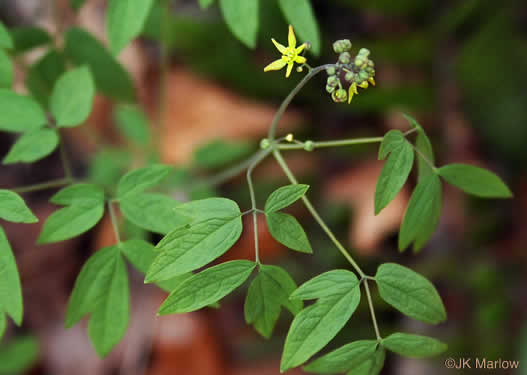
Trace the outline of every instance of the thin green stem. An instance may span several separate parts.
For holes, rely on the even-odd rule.
[[[324,221],[306,196],[303,196],[302,199],[306,207],[313,217],[337,248],[348,261],[356,271],[362,279],[366,275],[345,248],[336,237]],[[273,151],[273,155],[284,172],[292,184],[299,184],[296,178],[291,171],[282,156],[279,150],[275,149]]]
[[[269,140],[271,141],[275,139],[276,132],[278,124],[288,106],[301,89],[306,85],[309,80],[319,73],[323,71],[327,68],[334,65],[332,64],[327,64],[314,68],[312,68],[303,78],[284,100],[281,104],[279,108],[274,117],[269,129],[268,136]]]
[[[379,341],[382,339],[380,333],[376,317],[369,287],[368,282],[369,278],[371,277],[363,276],[363,281],[367,297],[368,304],[374,328],[377,340]]]
[[[420,157],[428,164],[435,173],[437,173],[438,169],[421,151],[417,148],[414,144],[410,143],[413,148],[418,155]]]
[[[170,51],[168,43],[170,29],[169,27],[171,11],[171,0],[162,0],[161,3],[162,12],[160,26],[160,66],[159,89],[159,101],[158,114],[159,128],[161,126],[165,112],[167,93],[167,78],[170,66]]]
[[[73,175],[70,161],[65,148],[63,140],[63,137],[60,137],[60,146],[59,144],[60,157],[64,171],[65,177],[69,179],[73,179]]]
[[[252,156],[228,169],[225,170],[215,175],[197,182],[196,183],[183,186],[182,190],[188,192],[194,191],[200,188],[205,187],[211,187],[219,185],[242,173],[244,171],[258,158],[260,152],[256,152]]]
[[[107,203],[110,214],[112,225],[117,243],[120,244],[121,242],[118,223],[116,217],[113,206],[112,201],[108,201],[108,203]]]
[[[255,167],[264,159],[268,156],[272,149],[265,149],[267,150],[262,150],[255,155],[254,159],[250,165],[247,170],[247,181],[249,189],[251,202],[253,221],[254,238],[255,252],[255,262],[260,265],[259,250],[259,246],[258,229],[256,199],[252,178],[252,173]]]
[[[74,181],[70,178],[61,178],[63,179],[52,180],[47,182],[16,188],[10,190],[17,193],[26,193],[38,191],[55,188],[67,185],[72,183]]]
[[[367,138],[360,138],[352,139],[336,140],[328,141],[312,142],[313,149],[321,148],[334,147],[338,147],[354,145],[360,144],[377,143],[381,143],[384,137],[369,137]],[[305,142],[301,142],[297,144],[281,144],[277,145],[278,149],[283,150],[295,150],[304,149]]]

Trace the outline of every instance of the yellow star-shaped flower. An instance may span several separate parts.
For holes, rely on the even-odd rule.
[[[297,43],[293,28],[290,24],[289,28],[288,41],[288,48],[279,43],[273,38],[272,41],[278,50],[282,55],[281,59],[276,60],[265,67],[264,70],[265,72],[273,70],[279,70],[287,65],[286,77],[289,77],[293,68],[294,63],[303,64],[307,61],[305,57],[299,55],[306,48],[306,43],[303,44],[296,48],[296,43]]]

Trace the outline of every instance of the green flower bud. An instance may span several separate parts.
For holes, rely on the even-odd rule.
[[[340,79],[335,76],[329,76],[327,80],[327,85],[333,87],[337,87]]]
[[[350,71],[351,72],[347,72],[345,76],[345,80],[348,82],[352,82],[354,78],[355,74],[354,73]]]
[[[349,64],[351,61],[351,56],[349,52],[344,52],[339,55],[339,62],[343,63],[344,64]]]
[[[366,80],[370,77],[369,76],[368,72],[367,72],[363,70],[361,71],[360,71],[359,75],[361,82]]]
[[[327,85],[326,86],[326,91],[331,94],[332,93],[335,91],[335,87]]]
[[[336,70],[334,66],[331,66],[327,68],[326,71],[329,76],[334,76],[336,74]]]
[[[304,150],[309,151],[313,151],[315,147],[314,144],[314,142],[310,140],[309,140],[304,143]]]
[[[341,88],[337,90],[332,93],[332,100],[338,103],[346,102],[347,98],[347,91]]]
[[[356,66],[361,67],[366,61],[361,55],[357,55],[355,58],[354,63]]]
[[[260,148],[262,149],[266,149],[270,147],[270,141],[266,138],[265,138],[260,141]]]
[[[335,52],[336,53],[340,54],[341,53],[349,51],[351,49],[352,45],[350,41],[351,40],[345,39],[343,40],[338,40],[333,43],[333,48]]]
[[[367,58],[370,54],[370,51],[369,50],[365,48],[361,48],[359,51],[358,55],[359,55],[363,56]]]

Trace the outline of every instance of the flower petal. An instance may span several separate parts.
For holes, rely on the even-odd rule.
[[[305,48],[307,46],[306,43],[304,43],[301,45],[297,48],[296,48],[295,52],[298,54],[300,54]]]
[[[268,65],[264,68],[264,72],[270,71],[273,70],[279,70],[283,68],[287,63],[287,62],[282,59],[278,59]]]
[[[280,53],[284,54],[284,53],[286,49],[286,47],[279,43],[273,38],[271,39],[273,43]]]
[[[301,56],[296,56],[298,57],[295,57],[294,61],[299,64],[303,64],[306,63],[307,59],[305,57]]]
[[[292,26],[290,24],[289,26],[288,43],[289,47],[293,48],[293,50],[296,46],[296,39],[294,31]]]
[[[373,77],[371,77],[368,79],[370,83],[374,86],[376,85],[375,81]]]
[[[355,82],[351,84],[350,89],[354,94],[359,94],[359,92],[358,92],[356,83]]]
[[[353,97],[355,93],[354,94],[354,90],[351,84],[349,88],[348,99],[348,104],[350,104]],[[356,91],[356,86],[355,89]]]
[[[288,63],[286,74],[286,78],[288,78],[290,75],[293,68],[294,63],[293,62],[289,62],[291,63]]]

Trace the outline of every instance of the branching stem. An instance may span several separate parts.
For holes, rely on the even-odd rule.
[[[44,190],[60,187],[70,184],[74,181],[70,178],[64,178],[58,179],[42,183],[11,189],[13,192],[20,193],[26,193]]]
[[[354,145],[360,144],[375,143],[379,143],[383,141],[383,137],[371,137],[367,138],[360,138],[339,140],[312,142],[313,149],[321,148],[334,147],[338,147]],[[304,149],[305,145],[305,142],[300,142],[296,144],[281,144],[277,145],[278,149],[283,150],[295,150]]]
[[[319,73],[330,67],[335,64],[327,64],[314,68],[312,68],[303,78],[284,100],[280,106],[274,117],[269,129],[268,136],[269,140],[271,141],[275,139],[276,132],[278,124],[288,106],[294,98],[305,85],[309,80]]]
[[[107,203],[111,219],[112,225],[117,243],[120,244],[121,242],[120,233],[119,228],[114,209],[112,201],[108,201],[108,203]]]
[[[251,163],[247,170],[247,181],[249,189],[250,196],[253,221],[254,238],[255,250],[255,262],[260,265],[259,249],[258,226],[257,215],[256,198],[252,178],[252,173],[255,167],[264,159],[268,156],[272,149],[265,149],[267,150],[262,150],[255,155],[254,159]]]

